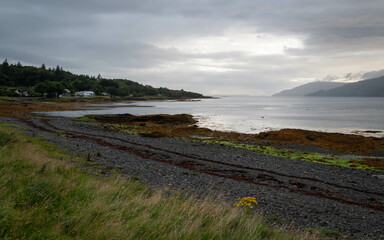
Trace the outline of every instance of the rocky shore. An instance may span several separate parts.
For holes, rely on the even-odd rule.
[[[273,156],[237,148],[188,140],[181,140],[163,136],[139,135],[113,131],[105,128],[99,123],[76,122],[65,118],[23,118],[0,117],[0,121],[18,125],[20,130],[29,135],[39,137],[53,143],[75,155],[82,156],[90,165],[97,164],[104,166],[105,174],[112,172],[137,179],[157,188],[167,188],[189,193],[193,192],[204,195],[219,195],[229,203],[235,202],[236,198],[248,196],[256,197],[259,203],[258,210],[272,223],[281,223],[304,229],[311,228],[332,230],[355,238],[384,239],[384,181],[381,172],[357,170],[308,162]],[[302,150],[314,151],[313,146],[300,144]]]

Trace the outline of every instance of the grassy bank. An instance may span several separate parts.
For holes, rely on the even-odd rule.
[[[289,232],[281,229],[273,229],[264,224],[260,216],[252,215],[247,215],[237,209],[213,200],[202,200],[164,191],[154,192],[149,190],[146,185],[112,176],[106,177],[96,177],[81,170],[77,166],[82,160],[59,151],[52,145],[37,139],[24,136],[3,124],[0,124],[0,239],[7,239],[189,239],[314,239],[309,234]]]

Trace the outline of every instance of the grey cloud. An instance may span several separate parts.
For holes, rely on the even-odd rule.
[[[346,74],[342,76],[340,76],[329,74],[320,80],[323,81],[332,81],[336,82],[345,81],[358,81],[362,80],[375,78],[379,77],[384,76],[384,69],[381,69],[383,70],[364,72],[351,72]]]
[[[384,76],[384,69],[381,70],[368,72],[367,72],[362,75],[362,79],[368,79],[375,78],[379,77]]]
[[[383,37],[384,31],[384,20],[382,16],[384,9],[384,4],[380,4],[380,1],[280,1],[271,1],[263,6],[259,7],[255,1],[240,14],[241,18],[251,22],[261,31],[284,34],[294,34],[304,36],[306,48],[318,48],[322,51],[327,50],[329,44],[332,51],[332,42],[344,42],[350,39],[363,39],[369,37]],[[382,39],[376,39],[377,45],[383,42]],[[343,47],[347,48],[347,44]],[[348,49],[353,51],[353,48]]]
[[[29,53],[16,49],[7,48],[3,47],[0,47],[0,56],[7,56],[3,58],[7,58],[16,61],[20,61],[22,64],[27,65],[36,65],[44,63],[48,66],[64,65],[68,65],[68,61],[62,61],[58,59],[45,56],[46,55],[37,55]],[[69,66],[70,67],[75,67],[73,66]]]
[[[364,1],[352,0],[330,1],[310,1],[298,0],[262,1],[244,0],[240,1],[220,0],[146,0],[137,1],[117,0],[112,1],[98,0],[89,1],[83,0],[54,1],[50,0],[0,0],[0,57],[37,65],[44,62],[48,65],[59,65],[79,73],[92,74],[102,73],[107,77],[124,77],[157,85],[187,89],[183,85],[189,86],[196,91],[203,89],[229,89],[233,86],[252,92],[278,92],[271,89],[289,87],[294,79],[315,77],[319,78],[329,73],[340,75],[353,70],[331,73],[340,64],[355,66],[361,61],[361,69],[357,69],[353,72],[381,69],[377,62],[383,58],[384,48],[384,3],[380,0]],[[181,49],[161,47],[163,43],[173,40],[179,41],[210,36],[220,36],[229,28],[244,26],[254,29],[255,34],[264,33],[279,36],[294,36],[303,39],[304,45],[300,48],[287,48],[284,55],[274,55],[254,56],[247,52],[227,50],[213,53],[185,53]],[[201,65],[207,64],[206,61],[219,63],[226,72],[195,70]],[[166,66],[171,64],[181,68],[167,70]],[[375,65],[367,70],[367,61]]]
[[[134,77],[149,84],[160,86],[166,82],[179,89],[182,88],[190,90],[203,92],[206,94],[216,94],[220,92],[224,94],[235,94],[239,93],[253,95],[268,95],[276,92],[276,89],[282,90],[291,87],[293,84],[287,81],[287,75],[290,78],[299,78],[301,73],[297,71],[297,63],[292,63],[289,58],[285,58],[280,56],[270,57],[255,57],[243,56],[244,58],[237,58],[241,65],[233,66],[234,65],[226,66],[232,71],[219,72],[201,71],[193,71],[180,69],[171,71],[166,75],[160,73],[156,75],[156,82],[151,77],[152,73],[140,73]],[[189,59],[194,59],[195,56],[191,55]],[[209,57],[209,55],[204,57]]]
[[[285,82],[287,76],[279,74],[272,75],[264,74],[258,71],[227,72],[225,73],[215,73],[204,71],[195,71],[191,72],[179,71],[171,71],[168,75],[158,74],[155,82],[154,83],[150,73],[146,73],[137,75],[133,74],[133,77],[147,84],[151,84],[158,87],[167,84],[171,84],[176,89],[182,89],[200,92],[210,95],[213,94],[230,94],[267,95],[275,93],[277,89],[284,89],[293,85]]]

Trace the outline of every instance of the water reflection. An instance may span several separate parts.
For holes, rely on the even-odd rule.
[[[191,114],[198,120],[201,127],[206,127],[216,130],[233,131],[247,133],[259,133],[257,132],[286,128],[296,128],[321,131],[348,133],[375,136],[384,136],[383,132],[384,128],[384,98],[307,97],[238,97],[224,97],[217,99],[203,99],[200,101],[165,101],[122,103],[95,104],[91,107],[100,107],[103,109],[80,111],[50,112],[45,114],[52,116],[75,117],[80,117],[89,114],[115,114],[128,113],[136,115],[157,114],[173,114],[184,113]],[[364,132],[368,130],[372,132]]]

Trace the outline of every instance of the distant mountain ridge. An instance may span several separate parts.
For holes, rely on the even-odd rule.
[[[315,82],[309,83],[287,90],[285,90],[273,95],[274,96],[306,96],[306,95],[314,93],[314,92],[323,91],[339,87],[344,85],[347,83],[337,82],[326,82],[319,81]]]
[[[376,78],[364,80],[352,83],[332,82],[314,82],[302,85],[289,90],[285,90],[271,96],[321,96],[344,97],[384,97],[384,76]]]
[[[306,96],[325,96],[356,97],[384,97],[384,76],[376,78],[364,80],[357,82],[346,84],[342,86],[327,90],[321,90],[309,94]]]

